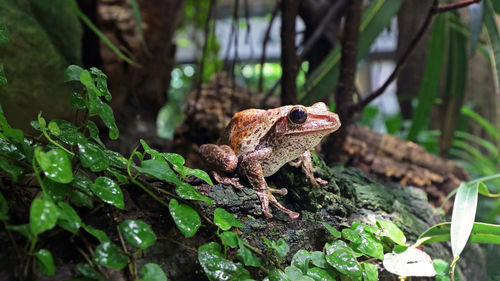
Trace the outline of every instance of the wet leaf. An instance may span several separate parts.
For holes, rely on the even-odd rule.
[[[84,264],[80,263],[81,264],[77,264],[76,267],[84,277],[91,278],[89,279],[100,281],[105,281],[105,278],[100,274],[93,268],[88,264]]]
[[[81,219],[75,210],[68,204],[64,202],[58,202],[59,210],[58,221],[58,225],[67,230],[75,234],[77,233],[82,223]]]
[[[141,249],[145,249],[151,246],[155,243],[156,239],[156,235],[152,230],[150,225],[141,220],[127,220],[120,223],[119,228],[121,232],[127,241],[129,243],[136,247]]]
[[[67,144],[71,145],[75,145],[78,143],[86,143],[87,141],[86,137],[82,134],[83,133],[78,132],[78,128],[73,124],[67,121],[63,120],[54,120],[49,123],[49,129],[51,124],[55,123],[59,129],[59,133],[57,136],[59,139]]]
[[[362,265],[363,269],[363,281],[375,281],[379,280],[378,277],[378,269],[376,265],[369,263],[365,263]]]
[[[169,161],[172,165],[179,166],[183,166],[185,163],[185,159],[180,155],[176,153],[162,153],[162,154],[168,162]]]
[[[54,202],[60,201],[65,199],[69,192],[71,188],[72,187],[68,184],[64,184],[56,182],[47,177],[46,177],[41,181],[43,182],[44,190],[43,190],[45,194],[51,198]]]
[[[379,227],[383,229],[383,235],[388,237],[394,242],[399,245],[406,245],[406,238],[404,234],[394,223],[390,221],[377,219],[376,222]]]
[[[310,259],[311,253],[305,250],[301,249],[302,250],[297,251],[293,257],[291,263],[291,265],[295,266],[301,270],[303,274],[306,274],[307,272]]]
[[[37,258],[40,272],[45,275],[48,276],[53,276],[55,273],[55,267],[52,255],[50,251],[46,249],[41,249],[34,254]]]
[[[224,244],[232,248],[237,248],[238,246],[239,238],[237,234],[233,232],[227,231],[217,235],[219,236],[219,237]]]
[[[93,172],[97,172],[102,171],[108,168],[110,163],[103,150],[101,147],[94,143],[90,141],[82,144],[78,143],[78,148],[80,155],[80,159],[82,166],[86,168],[90,168]]]
[[[17,166],[10,164],[8,160],[5,158],[1,156],[0,157],[0,168],[11,175],[14,182],[17,182],[18,178],[22,175],[23,171],[23,169]]]
[[[377,239],[372,234],[365,231],[364,225],[359,224],[354,227],[354,230],[360,237],[358,241],[352,241],[349,245],[354,250],[362,253],[376,258],[382,260],[384,256],[383,251],[383,246],[381,242]]]
[[[162,180],[175,184],[176,186],[181,185],[181,182],[175,173],[170,167],[166,161],[160,160],[151,159],[149,160],[142,161],[140,171]]]
[[[41,198],[35,198],[32,203],[30,209],[30,228],[31,232],[36,236],[41,233],[48,230],[52,229],[56,224],[58,216],[58,212],[57,208],[53,202],[49,200]]]
[[[302,271],[298,268],[292,265],[291,265],[286,268],[285,269],[285,273],[289,279],[289,280],[294,281],[314,281],[314,279],[310,277],[306,276],[303,275]]]
[[[58,125],[53,121],[51,121],[50,123],[49,121],[48,128],[49,130],[52,135],[57,136],[61,133],[61,132]]]
[[[187,205],[183,204],[179,204],[176,199],[171,199],[169,205],[169,210],[175,223],[183,235],[187,237],[191,237],[194,236],[201,225],[201,220],[198,214],[194,209]]]
[[[141,281],[167,281],[167,278],[160,266],[154,263],[149,263],[145,265],[144,265],[141,271],[143,276],[143,278],[139,280]]]
[[[328,224],[329,223],[322,222],[323,225],[333,237],[338,238],[342,237],[341,236],[341,233],[336,229]]]
[[[217,208],[214,212],[214,223],[220,228],[225,231],[229,230],[232,227],[242,227],[243,225],[234,215],[221,208]]]
[[[212,205],[213,201],[208,197],[202,194],[192,186],[186,183],[183,183],[176,187],[176,192],[181,198],[191,200],[198,200],[206,203],[207,204]]]
[[[325,254],[323,252],[317,251],[315,251],[311,253],[310,257],[312,264],[318,267],[323,268],[327,268],[328,266],[328,265],[325,258]]]
[[[105,232],[104,232],[89,225],[87,225],[83,224],[82,227],[84,229],[90,234],[92,235],[99,240],[100,243],[102,244],[106,242],[110,242],[110,239]]]
[[[335,281],[335,275],[333,276],[327,271],[321,268],[320,268],[315,267],[308,270],[307,275],[308,276],[312,278],[316,281]]]
[[[328,263],[329,264],[340,272],[352,276],[357,277],[362,275],[361,265],[357,262],[356,257],[354,253],[344,241],[336,240],[332,244],[327,246],[325,258]]]
[[[84,109],[87,107],[84,99],[81,94],[75,92],[71,95],[70,102],[70,106],[75,109]]]
[[[56,148],[46,153],[39,149],[35,149],[35,157],[42,170],[43,170],[46,176],[55,181],[61,183],[68,183],[72,181],[73,177],[71,163],[67,156],[66,152],[60,149]]]
[[[29,224],[24,224],[22,225],[7,225],[6,227],[7,229],[16,231],[23,235],[25,237],[30,241],[34,239],[35,237],[35,235],[31,232]]]
[[[74,186],[82,190],[90,190],[90,188],[92,184],[92,182],[88,175],[84,174],[84,173],[80,171],[75,174],[72,182],[73,186]]]
[[[72,65],[68,66],[64,74],[64,82],[73,81],[80,81],[80,78],[83,70],[84,69],[79,66],[75,65]]]
[[[291,281],[284,272],[278,269],[274,269],[265,277],[263,281]]]
[[[124,254],[119,253],[118,248],[116,245],[110,242],[101,243],[95,250],[94,254],[92,259],[96,264],[108,267],[114,269],[119,270],[124,268],[128,263],[128,259]]]
[[[72,190],[70,193],[70,199],[71,203],[78,207],[82,207],[93,208],[93,201],[91,197],[84,193],[80,191],[76,190]]]
[[[217,243],[211,242],[200,246],[198,250],[198,259],[201,265],[204,270],[206,275],[211,281],[228,280],[243,280],[250,279],[250,275],[248,271],[241,265],[225,259],[221,251],[221,246]]]
[[[254,254],[251,250],[244,246],[243,241],[239,239],[238,240],[239,248],[236,254],[236,256],[245,266],[249,266],[258,267],[261,265],[259,260]]]
[[[94,194],[100,198],[105,202],[115,206],[118,208],[123,209],[124,207],[124,200],[122,191],[120,187],[112,180],[106,177],[98,177],[95,181],[91,186],[91,189]]]

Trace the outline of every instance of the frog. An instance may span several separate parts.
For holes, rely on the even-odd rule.
[[[320,143],[324,137],[338,130],[341,125],[340,119],[336,113],[330,111],[324,102],[318,102],[310,106],[298,105],[288,105],[266,110],[252,108],[238,112],[234,115],[222,134],[215,144],[202,144],[199,149],[202,159],[212,171],[212,175],[217,182],[227,185],[231,185],[237,189],[243,188],[238,176],[246,176],[250,184],[257,194],[260,200],[263,214],[269,218],[273,217],[270,211],[270,204],[285,213],[292,219],[298,218],[300,214],[285,207],[279,203],[273,194],[286,195],[289,191],[285,188],[278,189],[269,187],[265,179],[278,171],[286,162],[295,167],[299,167],[309,180],[312,186],[316,187],[327,184],[329,182],[314,176],[310,150]],[[236,173],[238,177],[230,177]]]

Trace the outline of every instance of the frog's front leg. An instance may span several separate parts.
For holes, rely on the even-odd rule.
[[[314,169],[312,165],[312,161],[310,151],[306,150],[300,157],[294,160],[289,162],[289,165],[296,167],[297,167],[301,166],[302,172],[308,177],[310,181],[312,186],[326,185],[329,182],[319,178],[320,177],[316,178],[314,176]]]
[[[277,190],[269,188],[264,178],[260,160],[270,155],[272,151],[270,148],[258,150],[248,154],[244,157],[241,163],[241,168],[245,173],[249,181],[256,192],[261,202],[263,214],[271,219],[272,215],[269,209],[269,203],[270,203],[282,211],[288,214],[290,218],[294,219],[299,217],[299,214],[288,209],[283,206],[277,201],[272,192],[276,192],[281,194],[286,193],[286,189]]]

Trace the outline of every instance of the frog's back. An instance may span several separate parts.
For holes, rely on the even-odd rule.
[[[236,113],[232,118],[218,142],[220,144],[224,144],[228,145],[232,148],[236,155],[243,155],[251,151],[253,151],[260,141],[267,133],[273,125],[275,120],[279,117],[280,111],[276,109],[270,110],[252,109],[248,109]]]

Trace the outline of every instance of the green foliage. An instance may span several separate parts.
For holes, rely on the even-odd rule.
[[[55,273],[55,267],[52,255],[50,251],[46,249],[41,249],[35,253],[36,258],[37,257],[40,270],[41,273],[48,276],[53,276]]]
[[[127,220],[120,223],[119,228],[127,242],[134,246],[143,250],[153,245],[156,240],[156,236],[149,225],[144,222],[140,220]]]
[[[233,262],[224,258],[224,256],[221,252],[221,247],[218,243],[212,242],[208,243],[200,246],[198,250],[198,259],[207,276],[211,281],[222,280],[251,280],[249,272],[241,265]]]
[[[242,227],[243,225],[234,215],[220,208],[216,208],[214,212],[214,223],[221,229],[225,231],[229,230],[232,227]]]
[[[198,229],[201,225],[201,220],[198,213],[191,207],[185,204],[179,204],[176,199],[171,199],[169,205],[169,210],[172,217],[175,223],[183,235],[187,237],[191,237],[195,235]]]
[[[141,281],[167,281],[167,278],[161,267],[156,264],[152,263],[145,264],[141,271],[143,276],[143,278],[139,280]]]

